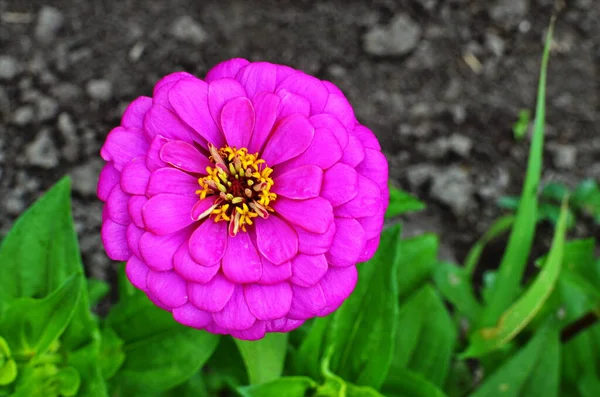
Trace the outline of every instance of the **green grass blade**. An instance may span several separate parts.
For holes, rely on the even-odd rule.
[[[537,98],[536,113],[533,136],[530,151],[526,176],[519,206],[513,228],[510,235],[508,245],[499,268],[496,281],[490,296],[490,301],[482,315],[480,326],[490,326],[495,324],[501,314],[513,301],[517,293],[525,266],[532,246],[535,232],[538,205],[537,200],[537,191],[541,175],[544,137],[545,111],[546,81],[547,69],[555,19],[553,15],[548,30],[542,60]]]
[[[472,276],[478,263],[484,248],[490,242],[512,228],[515,220],[515,215],[507,215],[499,218],[495,222],[485,234],[476,242],[468,253],[464,262],[465,273]]]

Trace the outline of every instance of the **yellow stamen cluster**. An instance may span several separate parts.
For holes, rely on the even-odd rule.
[[[233,236],[240,230],[246,232],[246,226],[254,224],[252,219],[259,216],[264,218],[268,217],[268,212],[274,212],[270,204],[277,198],[276,194],[270,191],[274,183],[271,177],[273,170],[267,166],[264,160],[258,157],[258,153],[250,154],[246,148],[225,147],[218,150],[213,146],[209,145],[210,159],[215,165],[206,168],[207,176],[198,179],[201,189],[196,191],[202,200],[212,195],[218,195],[215,201],[213,210],[207,215],[214,215],[214,221],[229,221],[229,234]]]

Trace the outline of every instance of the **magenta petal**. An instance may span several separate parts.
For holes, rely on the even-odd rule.
[[[325,233],[319,234],[309,232],[300,227],[294,227],[298,235],[299,243],[299,252],[310,255],[316,255],[325,253],[328,251],[332,244],[336,229],[335,223],[331,221],[331,224]]]
[[[189,281],[203,284],[207,283],[216,275],[220,268],[220,264],[218,263],[210,267],[201,265],[193,260],[189,252],[188,242],[184,242],[179,248],[175,254],[173,262],[174,262],[174,270],[185,279]]]
[[[165,305],[174,308],[184,305],[188,300],[186,282],[176,273],[172,271],[160,272],[150,271],[147,280],[148,290]]]
[[[139,242],[142,236],[145,232],[144,229],[138,227],[133,223],[127,227],[126,235],[127,241],[128,246],[135,256],[141,257],[141,254],[139,250]]]
[[[207,158],[196,149],[196,147],[189,143],[181,141],[169,141],[160,149],[160,157],[162,161],[182,170],[188,172],[206,175],[206,168],[212,165]]]
[[[267,323],[267,332],[289,332],[301,326],[305,322],[302,320],[295,320],[284,317],[284,318],[273,320]]]
[[[178,116],[201,136],[208,141],[218,147],[224,146],[224,138],[213,119],[209,110],[208,84],[198,79],[182,79],[175,84],[173,88],[169,91],[169,100]]]
[[[250,153],[260,152],[271,132],[277,116],[280,103],[280,99],[276,94],[268,92],[263,92],[255,96],[252,101],[255,111],[255,125],[253,134],[252,134],[248,148]]]
[[[103,159],[108,162],[111,161],[114,163],[114,167],[120,172],[124,164],[136,157],[145,155],[149,147],[148,142],[143,134],[142,130],[133,128],[129,129],[121,127],[115,127],[108,135],[104,144],[101,149],[100,153]]]
[[[382,205],[379,212],[373,216],[357,218],[357,220],[361,225],[365,231],[366,239],[369,240],[376,237],[380,235],[383,228],[384,222],[384,216],[386,208]]]
[[[99,199],[103,201],[107,201],[109,195],[114,186],[118,183],[120,179],[120,175],[119,171],[117,171],[112,162],[108,162],[103,168],[100,173],[97,188],[97,195]]]
[[[284,282],[274,285],[270,285],[248,284],[244,286],[244,295],[249,308],[253,315],[259,320],[274,320],[283,317],[289,312],[293,297],[292,289],[289,283]]]
[[[379,151],[372,149],[365,149],[365,159],[356,167],[356,171],[366,177],[374,181],[382,190],[387,187],[388,179],[388,164],[384,154]]]
[[[210,82],[208,86],[208,108],[213,119],[220,128],[221,113],[223,108],[226,103],[235,98],[242,97],[246,97],[246,92],[243,86],[237,81],[231,78],[224,78]],[[214,145],[220,147],[224,145]]]
[[[327,89],[330,94],[344,95],[342,91],[336,86],[332,83],[328,81],[322,81],[322,82]]]
[[[281,104],[279,110],[278,118],[281,119],[295,114],[299,114],[306,117],[310,117],[310,102],[305,98],[287,90],[282,90],[277,93],[281,99]]]
[[[169,193],[197,198],[196,190],[199,189],[198,179],[186,173],[174,168],[161,168],[151,174],[146,193],[151,197],[163,193]]]
[[[207,197],[203,199],[200,199],[196,202],[191,211],[191,217],[195,220],[199,220],[204,217],[207,211],[213,207],[216,200],[217,200],[217,196],[212,195]]]
[[[297,70],[285,65],[277,65],[276,84],[277,85],[278,85],[282,82],[289,76],[297,72]]]
[[[181,306],[176,307],[172,310],[173,318],[178,322],[189,327],[198,329],[202,329],[212,322],[212,315],[208,312],[197,309],[192,303],[187,303]]]
[[[253,326],[245,330],[239,331],[231,330],[231,335],[235,338],[244,340],[253,341],[261,339],[265,336],[266,330],[266,321],[256,321]]]
[[[127,225],[131,222],[131,218],[128,211],[128,201],[131,196],[123,191],[119,185],[116,185],[111,192],[108,198],[107,202],[108,214],[110,218],[114,221],[123,225]]]
[[[273,205],[276,212],[290,222],[305,229],[310,232],[317,233],[325,233],[333,221],[333,211],[329,201],[321,197],[304,200],[292,200],[284,197],[279,197]]]
[[[223,62],[218,64],[211,69],[206,75],[205,80],[208,82],[223,78],[234,78],[242,67],[246,66],[250,63],[248,60],[240,58],[235,58]]]
[[[147,232],[141,237],[139,244],[140,252],[145,263],[154,271],[165,271],[173,269],[173,258],[177,250],[184,241],[187,240],[190,234],[190,229],[184,229],[172,234],[160,236]]]
[[[275,90],[276,82],[276,75],[277,65],[266,62],[253,62],[241,68],[237,73],[236,78],[244,87],[249,98],[253,98],[257,94],[263,92],[272,92]]]
[[[145,131],[151,139],[157,135],[161,135],[167,138],[179,140],[188,142],[192,142],[192,137],[195,133],[192,129],[185,124],[172,112],[166,108],[160,105],[154,105],[145,116],[144,121],[144,127]]]
[[[211,219],[206,219],[194,232],[191,237],[189,243],[189,250],[192,258],[201,265],[210,267],[215,265],[222,259],[227,247],[227,222],[215,222]]]
[[[376,137],[371,130],[360,124],[354,126],[353,135],[357,138],[364,148],[368,148],[373,149],[380,151],[381,147]]]
[[[121,177],[120,184],[123,191],[130,194],[143,195],[146,193],[146,189],[150,175],[150,173],[145,164],[145,159],[142,157],[138,157],[124,165]]]
[[[369,216],[373,216],[379,212],[383,202],[381,191],[375,182],[359,174],[358,179],[358,193],[356,197],[350,201],[340,206],[335,208],[335,215],[340,217],[349,218],[356,218]]]
[[[365,157],[365,149],[356,136],[350,135],[349,140],[343,155],[341,162],[349,165],[352,167],[356,167],[359,163],[363,161]]]
[[[167,165],[164,161],[160,159],[160,152],[162,148],[168,141],[167,139],[162,136],[156,136],[152,141],[148,150],[146,158],[146,165],[148,169],[152,172],[160,168],[166,167]]]
[[[300,115],[294,115],[284,119],[278,124],[270,138],[267,142],[262,157],[270,167],[293,158],[304,152],[309,146],[313,139],[314,133],[314,129],[306,118]]]
[[[221,114],[221,126],[227,142],[229,146],[239,148],[247,147],[254,129],[255,117],[253,105],[247,97],[240,97],[231,100],[224,105]]]
[[[376,237],[367,241],[365,248],[361,254],[359,258],[359,262],[363,262],[367,261],[371,259],[375,253],[379,245],[380,239],[380,235]]]
[[[340,268],[331,268],[320,282],[324,294],[327,302],[327,307],[318,315],[324,316],[329,314],[335,310],[343,303],[345,299],[349,297],[356,285],[358,278],[358,273],[355,265],[350,267]]]
[[[137,227],[141,228],[145,228],[145,226],[142,215],[142,209],[145,204],[148,200],[147,196],[135,195],[137,196],[132,196],[129,200],[127,205],[128,211],[133,222]]]
[[[313,198],[320,195],[323,173],[319,166],[308,164],[285,172],[275,178],[273,188],[270,190],[279,195],[294,199],[302,199]]]
[[[147,277],[149,272],[149,268],[138,258],[135,256],[131,256],[127,262],[125,268],[125,272],[130,282],[137,288],[145,292],[148,289],[147,284]]]
[[[266,259],[261,257],[262,267],[262,273],[261,278],[258,282],[264,285],[270,285],[274,284],[279,283],[288,279],[292,276],[291,262],[286,262],[280,265],[275,265]]]
[[[189,299],[196,308],[213,313],[222,310],[230,299],[234,291],[235,285],[228,280],[219,272],[211,281],[205,284],[193,283],[188,283],[188,293]]]
[[[294,284],[303,287],[309,287],[316,284],[325,274],[328,269],[328,264],[324,254],[318,255],[309,255],[299,254],[291,261],[292,265],[292,271],[293,275],[290,280]]]
[[[314,164],[324,170],[329,168],[336,163],[342,158],[342,150],[335,136],[330,130],[323,128],[319,128],[315,130],[314,139],[306,151],[299,156],[281,165],[278,170],[286,171],[307,164]]]
[[[356,119],[352,107],[348,101],[345,96],[341,95],[334,94],[330,94],[326,105],[322,112],[331,114],[337,118],[347,129],[352,129],[356,123]]]
[[[298,238],[296,233],[292,227],[275,215],[271,215],[268,219],[259,218],[255,218],[257,247],[259,251],[263,256],[274,264],[279,265],[288,261],[298,253]]]
[[[328,101],[329,93],[327,89],[319,79],[301,72],[299,72],[291,75],[281,82],[277,88],[278,90],[285,89],[301,96],[310,101],[310,110],[311,114],[321,113],[325,107],[325,105]]]
[[[153,90],[153,98],[155,98],[160,91],[167,87],[171,87],[177,82],[182,79],[187,78],[196,79],[196,77],[191,74],[186,72],[181,71],[179,72],[175,72],[165,76],[158,81],[155,86]]]
[[[366,245],[366,235],[361,225],[355,219],[339,218],[335,218],[336,228],[336,234],[329,252],[326,255],[329,265],[341,267],[351,266],[356,264]]]
[[[321,196],[329,200],[333,207],[335,207],[345,203],[353,199],[358,193],[358,175],[354,168],[342,163],[338,163],[326,171],[323,176],[323,185],[321,193]]]
[[[152,105],[152,98],[143,96],[136,99],[129,104],[126,109],[122,117],[121,122],[121,126],[127,128],[135,128],[142,129],[144,117],[146,113]]]
[[[131,252],[128,246],[126,235],[127,228],[128,227],[115,222],[110,219],[105,219],[101,229],[101,238],[107,254],[111,259],[121,261],[128,260],[131,255]]]
[[[258,281],[262,273],[262,264],[258,253],[253,243],[250,238],[248,233],[244,232],[240,232],[234,237],[229,236],[227,247],[222,262],[223,272],[228,279],[235,283],[249,283]]]
[[[172,233],[184,228],[194,222],[191,216],[191,209],[198,200],[197,198],[173,194],[159,194],[149,199],[142,209],[142,215],[147,229],[151,232],[158,235],[163,235]]]
[[[219,326],[231,330],[245,330],[250,328],[256,321],[256,317],[254,317],[250,311],[245,299],[242,286],[237,285],[229,301],[222,310],[213,314],[213,321]]]
[[[316,285],[306,288],[295,285],[292,285],[292,288],[294,296],[290,310],[287,316],[289,319],[304,320],[316,316],[326,307],[327,302],[320,283],[317,283]]]
[[[330,130],[335,136],[342,150],[344,150],[348,144],[349,136],[347,128],[335,117],[329,114],[320,114],[310,117],[310,121],[315,128],[325,128]]]

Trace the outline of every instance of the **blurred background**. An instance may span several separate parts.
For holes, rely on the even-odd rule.
[[[101,203],[95,196],[97,176],[103,164],[98,152],[109,130],[118,124],[125,106],[138,95],[149,95],[160,76],[182,69],[201,77],[215,64],[233,57],[282,63],[335,83],[346,93],[360,121],[370,127],[379,138],[390,163],[390,176],[394,183],[427,201],[428,210],[408,218],[404,225],[405,236],[428,230],[442,235],[442,258],[461,262],[468,248],[502,211],[495,203],[500,196],[519,193],[528,149],[528,139],[515,139],[515,125],[521,113],[521,130],[527,126],[526,110],[533,111],[543,39],[552,10],[552,0],[339,0],[335,1],[267,0],[0,0],[0,235],[4,235],[17,216],[46,189],[66,173],[73,177],[74,213],[85,262],[92,277],[106,278],[111,264],[100,244]],[[600,57],[600,5],[597,0],[569,0],[558,20],[548,82],[547,139],[544,180],[558,180],[574,185],[584,177],[600,178]]]

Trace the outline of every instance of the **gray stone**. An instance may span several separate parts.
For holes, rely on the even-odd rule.
[[[396,15],[388,25],[384,26],[376,26],[363,35],[363,48],[367,53],[378,56],[400,56],[408,53],[415,49],[420,40],[422,33],[422,29],[420,25],[412,19],[406,14],[402,13]]]
[[[458,155],[463,157],[467,157],[470,153],[473,146],[472,140],[466,136],[458,134],[452,134],[447,140],[448,148],[453,152]]]
[[[51,88],[51,92],[52,96],[56,98],[61,104],[71,104],[82,96],[82,91],[79,86],[68,82],[64,82],[56,85]]]
[[[57,127],[63,138],[65,142],[65,144],[62,150],[63,157],[69,161],[74,161],[78,158],[79,154],[79,139],[76,132],[76,127],[72,119],[69,114],[62,112],[58,117],[57,123]]]
[[[429,158],[434,159],[441,159],[449,153],[451,152],[463,157],[465,157],[469,155],[473,145],[471,139],[463,135],[458,134],[454,134],[448,137],[441,137],[431,142],[419,143],[417,148]]]
[[[84,196],[93,197],[96,193],[97,183],[98,177],[104,163],[99,159],[92,159],[81,165],[76,167],[72,170],[71,175],[73,182],[73,190]]]
[[[86,91],[89,97],[95,100],[100,101],[108,101],[112,96],[112,83],[105,79],[93,79],[88,82],[86,86]]]
[[[419,164],[408,167],[405,171],[406,175],[409,184],[413,190],[417,189],[429,181],[436,172],[435,166],[428,164]]]
[[[447,205],[456,216],[463,216],[467,211],[469,207],[474,189],[473,183],[471,181],[468,173],[463,168],[456,166],[450,166],[450,167],[440,170],[434,175],[430,191],[432,198],[443,204]]]
[[[35,112],[33,107],[29,105],[25,105],[15,110],[13,114],[13,123],[19,126],[25,126],[30,124],[34,121],[35,117]]]
[[[14,192],[9,193],[8,197],[5,197],[3,201],[4,203],[4,208],[7,214],[14,216],[20,215],[25,209],[26,205],[20,193],[21,192],[12,191]]]
[[[493,32],[487,32],[485,37],[487,46],[493,54],[499,57],[503,55],[505,50],[505,42],[500,36]]]
[[[54,144],[49,130],[45,129],[39,132],[35,140],[25,147],[25,153],[27,164],[44,168],[49,169],[56,167],[59,163],[59,153]]]
[[[53,119],[57,115],[59,108],[58,103],[52,98],[45,96],[39,96],[36,101],[37,111],[37,117],[39,121],[45,121]]]
[[[56,8],[49,6],[43,6],[38,14],[37,23],[34,34],[37,40],[43,43],[49,43],[53,41],[64,22],[64,16],[61,11]]]
[[[182,16],[175,20],[171,27],[171,35],[177,39],[183,41],[198,45],[208,41],[208,35],[202,26],[191,17],[186,15],[187,16]]]
[[[510,28],[516,27],[522,21],[528,10],[528,0],[496,0],[490,10],[490,16],[495,22],[505,27]]]
[[[20,66],[17,61],[13,57],[5,55],[1,55],[0,58],[0,80],[10,80],[16,77],[20,71]]]
[[[555,166],[559,169],[568,170],[572,169],[576,166],[577,156],[577,148],[572,145],[555,145],[551,148],[554,153],[553,158],[553,162]]]

